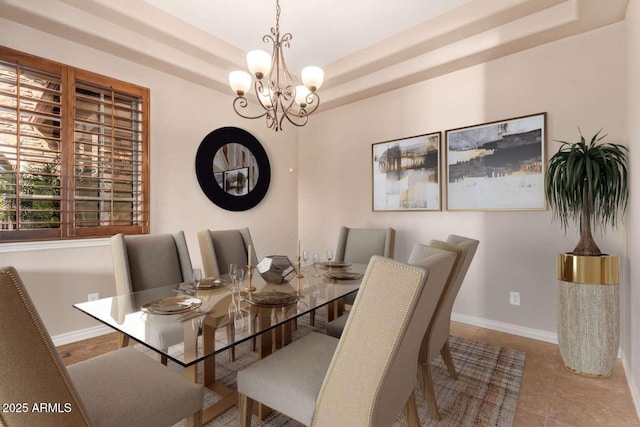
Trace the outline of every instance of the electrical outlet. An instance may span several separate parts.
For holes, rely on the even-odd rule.
[[[90,293],[92,294],[88,294],[88,301],[94,301],[99,299],[99,293]]]
[[[520,294],[519,292],[511,291],[510,294],[510,304],[513,305],[519,306],[520,304]]]

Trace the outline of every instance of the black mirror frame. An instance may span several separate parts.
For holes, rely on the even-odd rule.
[[[248,210],[260,203],[267,193],[270,183],[271,173],[269,160],[266,152],[258,140],[250,133],[240,128],[234,127],[222,127],[211,132],[203,139],[196,153],[195,166],[197,179],[202,190],[213,203],[222,208],[231,211],[243,211]],[[238,143],[249,149],[254,156],[258,166],[258,179],[254,188],[247,195],[237,196],[229,194],[222,189],[215,180],[213,169],[213,162],[215,155],[220,148],[229,143]]]

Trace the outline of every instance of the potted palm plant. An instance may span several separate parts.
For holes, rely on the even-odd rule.
[[[595,134],[588,143],[580,131],[580,140],[574,144],[560,140],[561,146],[549,161],[545,182],[545,194],[555,219],[559,220],[563,229],[567,229],[571,221],[579,224],[580,238],[572,253],[558,253],[558,342],[565,366],[574,372],[590,376],[605,377],[610,375],[617,357],[619,329],[618,272],[618,257],[601,253],[592,235],[592,227],[599,227],[603,232],[608,226],[617,227],[617,221],[626,209],[628,197],[627,147],[617,144],[601,142],[606,135]]]

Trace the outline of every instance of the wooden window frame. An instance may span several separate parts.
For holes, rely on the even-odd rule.
[[[0,46],[0,60],[43,72],[60,76],[60,101],[61,105],[60,124],[60,228],[0,230],[0,243],[41,240],[57,240],[83,238],[108,237],[118,233],[131,234],[149,234],[150,203],[149,198],[150,189],[149,176],[149,142],[150,120],[149,111],[150,93],[149,89],[119,80]],[[80,226],[76,225],[75,206],[75,166],[76,82],[87,83],[141,99],[140,100],[142,117],[140,123],[140,184],[141,201],[139,210],[132,209],[132,216],[137,213],[140,217],[139,223],[134,225],[116,225]],[[111,202],[117,201],[112,197]],[[16,221],[21,221],[17,216]],[[115,111],[113,115],[115,121]]]

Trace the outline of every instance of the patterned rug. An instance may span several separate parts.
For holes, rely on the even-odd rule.
[[[436,397],[442,418],[440,422],[433,421],[416,380],[415,389],[421,426],[512,426],[514,418],[522,374],[524,366],[525,353],[458,337],[450,337],[450,345],[453,359],[459,377],[457,381],[451,378],[440,356],[431,364],[431,369]],[[226,352],[217,357],[216,375],[218,380],[230,387],[236,388],[236,372],[257,360],[257,353],[250,351],[248,343],[243,343],[236,348],[236,360],[229,363]],[[253,418],[252,426],[271,427],[298,427],[302,424],[274,411],[263,421]],[[294,339],[300,338],[312,331],[324,332],[324,323],[320,310],[314,327],[310,326],[306,315],[298,320],[298,328],[294,333]],[[235,406],[204,426],[209,427],[225,427],[239,424],[238,410]],[[209,406],[219,398],[208,390],[205,394],[205,407]],[[408,426],[402,413],[396,420],[394,427],[403,427]],[[169,368],[180,372],[180,367],[170,361]],[[150,351],[137,344],[136,348],[152,356]],[[183,423],[178,423],[173,427],[179,427]]]

